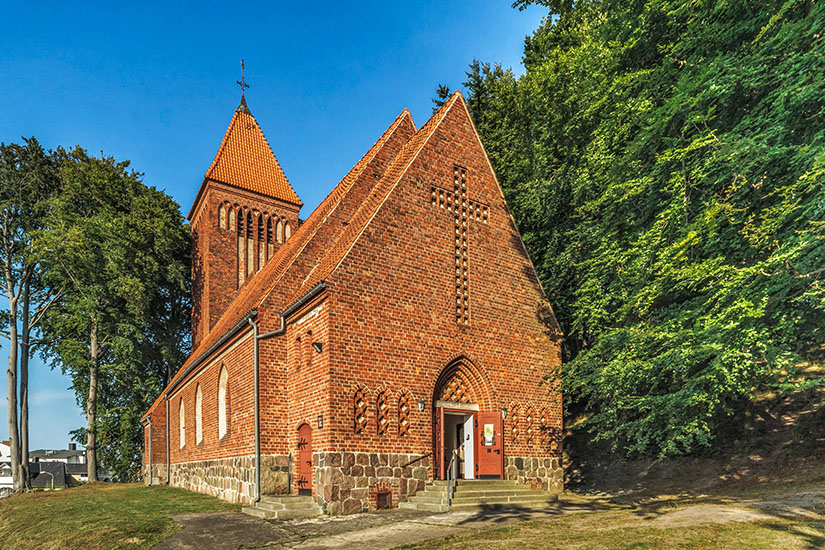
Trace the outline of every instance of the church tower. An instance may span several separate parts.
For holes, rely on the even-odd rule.
[[[193,349],[204,338],[233,301],[242,287],[276,252],[298,227],[301,201],[285,176],[261,129],[243,98],[235,112],[214,159],[205,176],[188,216],[191,226],[193,247],[192,254],[193,308],[192,319]]]

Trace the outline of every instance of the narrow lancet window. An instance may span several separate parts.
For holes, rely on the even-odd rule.
[[[228,426],[228,387],[228,374],[226,368],[222,366],[219,378],[218,405],[218,420],[219,438],[222,438],[226,435]]]

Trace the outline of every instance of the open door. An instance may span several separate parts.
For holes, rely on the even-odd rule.
[[[311,434],[312,430],[309,424],[304,423],[298,428],[298,453],[297,476],[298,494],[311,496],[313,487],[312,464],[312,438]]]
[[[476,436],[479,451],[477,459],[477,478],[482,479],[503,479],[503,451],[502,420],[501,411],[497,412],[479,412]]]
[[[436,407],[434,417],[434,435],[433,439],[434,443],[434,450],[433,454],[434,462],[434,479],[445,479],[444,472],[445,472],[444,439],[444,411],[443,407]]]

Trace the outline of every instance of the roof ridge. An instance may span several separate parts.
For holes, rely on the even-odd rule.
[[[358,223],[350,223],[329,248],[325,254],[305,278],[299,290],[299,295],[306,289],[325,279],[334,272],[358,240],[375,215],[422,149],[459,97],[463,101],[463,96],[457,89],[452,95],[430,118],[403,147],[387,169],[382,177],[352,217]],[[319,276],[315,274],[329,256],[335,265],[325,267],[329,270]],[[337,260],[331,255],[339,255]],[[382,192],[383,187],[387,188]]]

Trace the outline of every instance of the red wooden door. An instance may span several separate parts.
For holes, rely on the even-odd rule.
[[[302,424],[298,430],[298,452],[297,479],[298,491],[299,495],[312,495],[312,490],[313,486],[312,481],[312,453],[311,428],[309,424]]]
[[[444,411],[443,407],[437,407],[435,410],[433,431],[434,447],[434,451],[433,455],[434,461],[434,477],[437,479],[445,479],[444,435]]]
[[[477,418],[477,430],[478,452],[476,460],[477,470],[477,477],[483,479],[501,479],[503,471],[503,452],[502,419],[501,412],[479,412]]]

